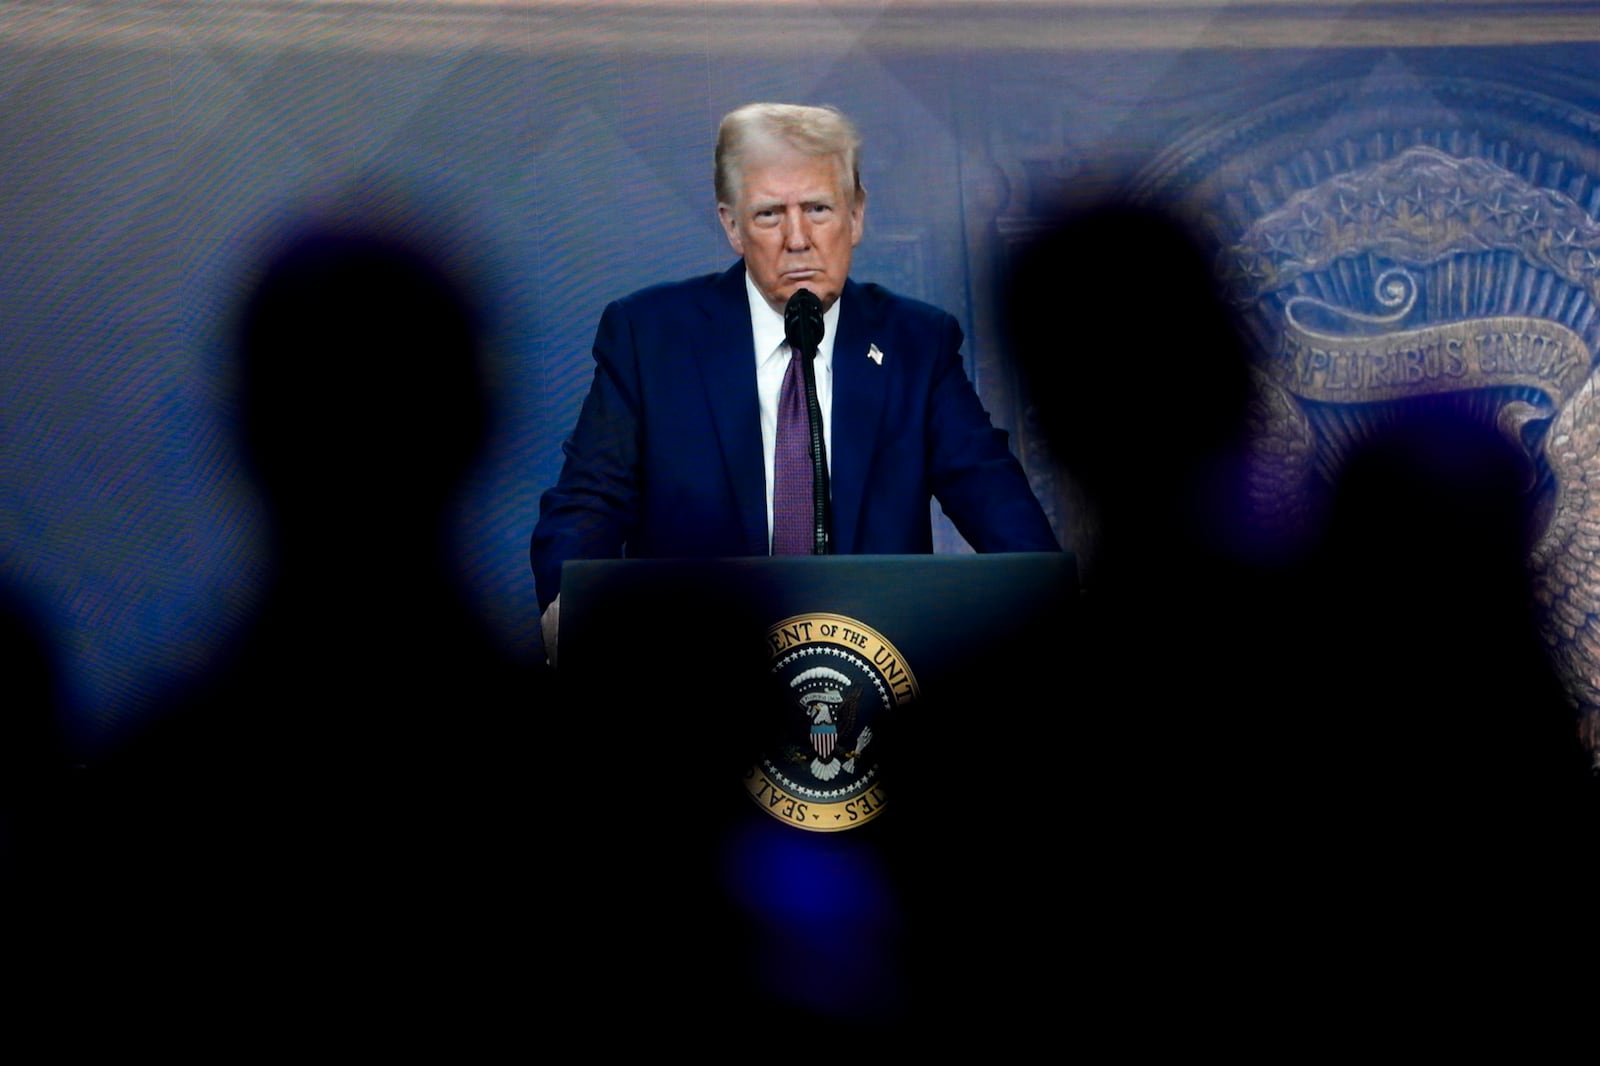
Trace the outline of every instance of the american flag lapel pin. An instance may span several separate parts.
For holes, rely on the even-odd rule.
[[[877,365],[882,366],[883,355],[882,351],[874,343],[869,345],[868,357]]]

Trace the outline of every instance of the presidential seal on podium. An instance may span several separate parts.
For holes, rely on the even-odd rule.
[[[856,828],[879,816],[887,798],[879,770],[883,744],[875,742],[875,726],[880,730],[891,712],[915,699],[919,687],[903,655],[877,631],[855,619],[835,614],[818,613],[793,616],[776,623],[767,632],[772,688],[772,729],[762,752],[746,773],[745,784],[751,798],[770,815],[793,826],[819,833]]]

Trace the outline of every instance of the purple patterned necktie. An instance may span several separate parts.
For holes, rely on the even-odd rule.
[[[809,450],[809,429],[802,364],[799,357],[792,353],[782,382],[778,406],[774,467],[772,555],[813,554],[814,530],[813,468]]]

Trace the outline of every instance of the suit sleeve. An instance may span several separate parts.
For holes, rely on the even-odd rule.
[[[613,302],[603,313],[594,344],[595,375],[573,432],[563,446],[564,462],[557,484],[541,496],[539,519],[532,536],[530,554],[541,611],[560,591],[561,566],[567,559],[618,558],[637,520],[640,492],[638,355],[631,323],[621,305]]]
[[[960,352],[963,334],[954,319],[945,315],[944,331],[931,381],[927,447],[934,495],[964,538],[979,552],[1060,551],[1060,545],[1018,461],[1009,449],[1007,434],[993,425],[964,370]]]

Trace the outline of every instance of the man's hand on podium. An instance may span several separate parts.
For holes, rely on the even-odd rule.
[[[558,637],[560,596],[558,592],[557,597],[550,603],[541,616],[541,632],[547,660],[553,669],[557,663],[557,645]]]

